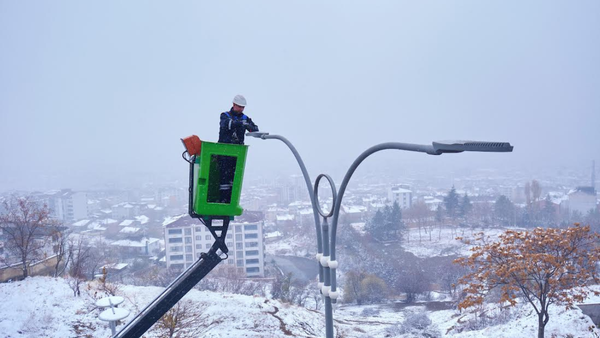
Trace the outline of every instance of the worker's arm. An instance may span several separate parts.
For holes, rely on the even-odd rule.
[[[253,122],[251,118],[249,118],[245,121],[247,122],[245,125],[245,129],[250,132],[255,132],[259,131],[259,129],[257,125]]]

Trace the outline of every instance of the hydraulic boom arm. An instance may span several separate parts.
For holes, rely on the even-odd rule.
[[[219,264],[222,260],[217,253],[220,243],[215,242],[208,253],[203,253],[197,261],[181,274],[156,298],[119,332],[113,338],[139,338],[190,290],[212,270]]]

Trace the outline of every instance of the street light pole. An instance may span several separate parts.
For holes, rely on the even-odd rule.
[[[341,186],[337,192],[333,180],[327,175],[321,174],[316,178],[314,190],[310,184],[310,180],[301,157],[291,143],[283,137],[266,133],[252,132],[246,135],[264,139],[278,139],[284,142],[293,152],[302,170],[310,196],[314,214],[318,243],[318,250],[317,259],[319,263],[319,284],[321,292],[325,298],[326,338],[334,338],[332,304],[336,302],[338,295],[336,281],[336,272],[338,265],[335,248],[336,242],[337,227],[342,200],[347,186],[353,174],[360,164],[369,156],[379,151],[391,149],[426,153],[430,155],[440,155],[444,153],[458,153],[466,151],[489,152],[512,152],[513,146],[506,142],[455,141],[446,141],[434,142],[430,145],[425,145],[393,142],[378,144],[364,151],[352,164],[344,176]],[[321,209],[318,194],[318,186],[322,178],[326,178],[329,182],[332,191],[333,207],[328,213],[324,213]],[[328,218],[332,217],[331,232],[329,230]],[[323,217],[323,223],[319,224],[319,215]]]

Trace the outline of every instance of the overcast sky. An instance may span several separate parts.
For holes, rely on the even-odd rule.
[[[207,141],[217,141],[219,113],[229,109],[234,94],[244,94],[248,101],[246,112],[263,131],[285,136],[295,144],[312,172],[344,171],[362,151],[380,142],[429,143],[434,140],[457,139],[509,141],[516,147],[513,154],[468,154],[433,156],[395,152],[375,155],[372,163],[437,166],[465,163],[475,166],[506,166],[539,167],[548,165],[589,166],[600,154],[600,1],[101,1],[0,1],[0,189],[68,188],[75,176],[92,182],[139,173],[188,175],[179,138],[194,134]],[[280,170],[298,170],[291,153],[279,141],[250,139],[249,173],[271,173]]]

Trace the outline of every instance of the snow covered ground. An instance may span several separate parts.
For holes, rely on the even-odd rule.
[[[421,258],[439,256],[460,255],[465,256],[470,254],[471,245],[467,245],[456,239],[457,237],[461,237],[465,239],[473,239],[474,235],[483,231],[492,240],[496,239],[499,234],[503,233],[507,229],[501,228],[490,228],[482,229],[478,228],[474,229],[470,228],[435,227],[431,228],[422,227],[420,236],[418,228],[411,228],[405,233],[402,245],[406,251],[410,252]],[[310,240],[308,238],[296,236],[288,237],[284,236],[266,243],[265,249],[267,254],[274,255],[290,255],[304,257],[308,256],[312,257],[317,250],[316,239]],[[364,232],[363,227],[358,227],[359,232]],[[343,241],[339,241],[338,246],[343,245]],[[515,230],[521,230],[523,229],[511,228]]]
[[[461,237],[465,239],[473,239],[476,234],[483,231],[491,240],[495,240],[499,234],[503,233],[506,229],[500,228],[492,228],[483,230],[479,229],[463,228],[455,228],[445,227],[441,228],[435,227],[431,230],[431,237],[428,229],[422,227],[420,237],[418,228],[411,228],[405,235],[402,245],[406,251],[413,253],[416,256],[422,258],[438,256],[458,255],[465,256],[470,255],[470,249],[473,245],[467,245],[456,239],[457,237]]]
[[[108,325],[97,318],[100,311],[93,303],[102,296],[96,293],[98,284],[86,283],[83,287],[81,297],[75,297],[64,278],[34,277],[18,282],[0,284],[0,338],[35,337],[75,337],[106,338],[110,336]],[[198,316],[195,322],[199,329],[197,337],[324,337],[324,319],[321,311],[315,311],[260,297],[192,290],[184,299],[191,301]],[[425,306],[420,305],[398,308],[391,305],[369,305],[365,306],[336,306],[334,318],[338,336],[351,338],[384,337],[423,337],[417,333],[389,335],[395,325],[401,324],[409,314],[426,311]],[[457,337],[462,338],[489,337],[496,338],[537,336],[537,317],[529,305],[524,304],[499,324],[472,331],[465,331],[460,324],[468,321],[471,316],[452,310],[427,311],[432,323],[428,328],[429,332],[437,332],[439,337]],[[578,309],[566,310],[561,307],[552,307],[545,337],[598,337],[589,329],[594,323]],[[120,307],[128,309],[135,313],[161,292],[161,288],[120,285],[117,294],[127,299]],[[148,338],[158,337],[158,333],[152,330],[144,336]]]

